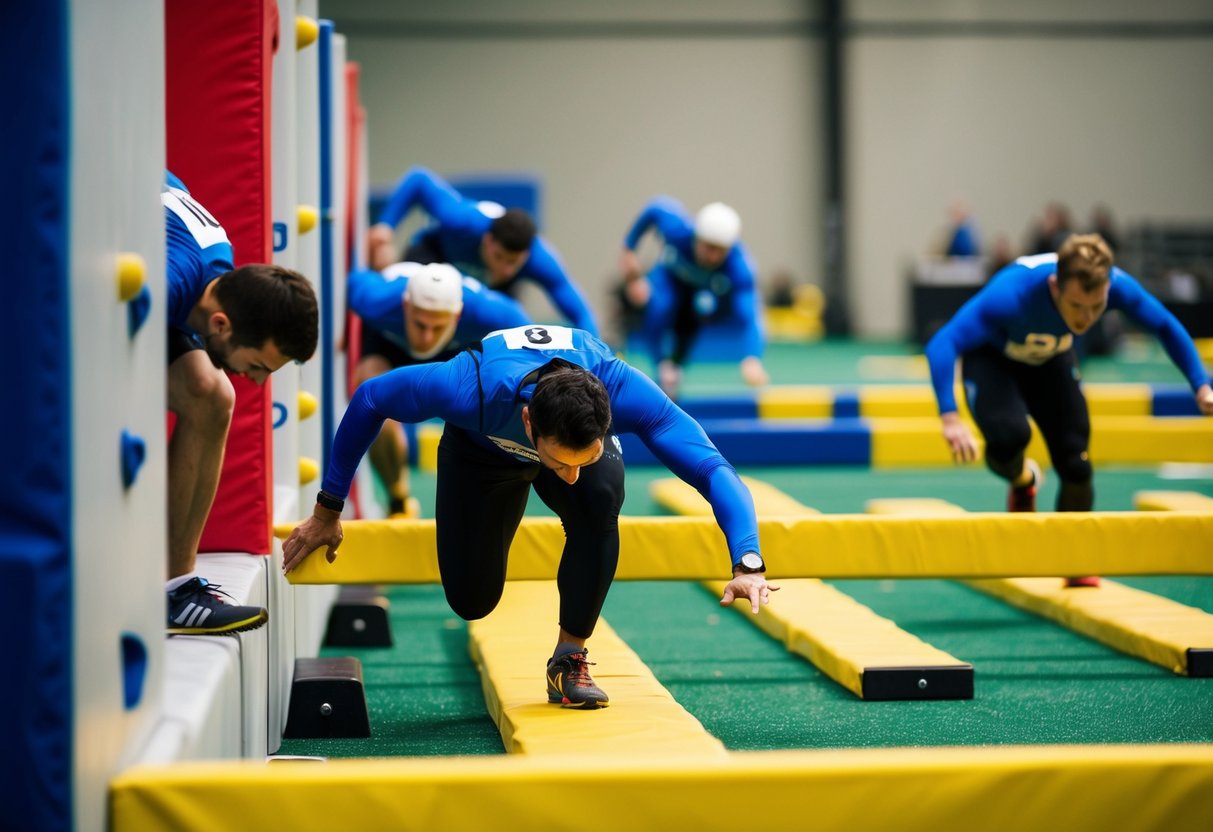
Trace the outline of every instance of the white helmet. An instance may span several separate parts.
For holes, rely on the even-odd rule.
[[[405,298],[413,307],[429,311],[460,313],[463,307],[463,282],[461,273],[454,267],[445,263],[432,263],[423,266],[408,276],[408,282],[405,292]]]
[[[737,211],[722,202],[713,202],[704,206],[697,214],[694,227],[695,235],[698,240],[725,248],[731,248],[739,239],[741,228],[741,221]]]

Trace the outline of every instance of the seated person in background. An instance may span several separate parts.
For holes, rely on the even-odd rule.
[[[464,276],[447,263],[422,264],[407,262],[390,265],[381,272],[356,269],[348,278],[349,307],[363,319],[360,359],[355,370],[355,385],[399,367],[448,360],[492,331],[524,325],[529,322],[519,303]],[[370,461],[389,494],[389,516],[418,516],[419,506],[410,498],[407,476],[407,444],[399,423],[387,422],[369,451]]]
[[[980,247],[971,208],[964,199],[955,199],[949,207],[950,228],[948,241],[944,251],[946,257],[977,257],[980,253]]]
[[[295,272],[270,264],[251,264],[232,270],[232,249],[224,228],[193,198],[178,177],[168,172],[161,198],[165,211],[167,251],[168,408],[177,416],[168,451],[168,632],[179,634],[211,634],[253,629],[269,620],[263,607],[225,604],[221,589],[195,573],[199,542],[217,490],[236,391],[224,370],[263,384],[270,374],[291,361],[306,362],[316,350],[319,327],[317,299],[308,280]]]
[[[625,236],[620,266],[634,302],[645,304],[644,337],[663,391],[675,398],[681,385],[682,371],[701,326],[708,321],[725,321],[735,331],[745,356],[739,365],[743,379],[754,387],[770,381],[761,359],[764,345],[754,268],[745,245],[739,240],[741,224],[737,211],[722,203],[712,203],[701,209],[693,221],[678,202],[661,195],[648,202]],[[660,258],[645,280],[635,251],[641,237],[651,229],[662,238],[664,248]]]
[[[414,167],[404,176],[389,199],[377,223],[369,231],[370,265],[380,269],[398,260],[393,239],[394,229],[414,207],[421,207],[433,221],[414,236],[402,259],[422,263],[447,262],[493,289],[509,293],[516,282],[525,279],[536,282],[573,326],[598,334],[598,329],[588,305],[549,243],[536,234],[535,222],[523,209],[503,209],[500,205],[466,199],[440,177],[423,167]]]
[[[753,501],[748,489],[695,421],[668,399],[646,376],[615,357],[607,345],[584,331],[534,325],[495,332],[448,362],[403,368],[360,385],[336,431],[327,472],[312,516],[296,528],[282,546],[286,573],[320,547],[331,563],[342,540],[340,513],[359,461],[387,419],[415,422],[440,416],[446,423],[438,454],[436,518],[437,554],[442,583],[451,609],[468,621],[485,617],[497,606],[505,585],[510,544],[521,521],[531,487],[560,518],[566,541],[556,577],[560,598],[558,639],[546,670],[547,702],[572,708],[594,709],[608,705],[608,697],[589,674],[586,648],[615,575],[620,545],[618,519],[624,496],[624,463],[618,434],[635,433],[665,465],[708,498],[727,543],[732,569],[720,603],[746,599],[756,615],[774,588],[765,581]]]
[[[1176,318],[1129,274],[1113,265],[1111,251],[1099,235],[1071,235],[1057,253],[1023,257],[997,274],[936,333],[925,348],[941,416],[943,436],[957,462],[974,461],[978,448],[969,428],[959,416],[953,392],[956,360],[960,359],[968,406],[986,442],[986,462],[991,471],[1009,482],[1008,511],[1033,511],[1042,474],[1037,463],[1024,455],[1031,436],[1029,414],[1040,429],[1061,482],[1056,506],[1058,511],[1090,511],[1094,505],[1092,467],[1088,455],[1090,424],[1073,344],[1109,309],[1121,309],[1157,335],[1170,357],[1188,379],[1202,414],[1213,415],[1213,389],[1190,336]],[[1098,586],[1098,577],[1067,578],[1067,586]]]

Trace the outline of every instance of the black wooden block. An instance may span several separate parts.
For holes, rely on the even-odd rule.
[[[1213,649],[1207,648],[1188,648],[1187,653],[1187,676],[1195,678],[1206,678],[1213,677]]]
[[[360,661],[351,657],[296,658],[287,722],[284,732],[285,738],[368,738],[371,734]]]
[[[373,586],[349,586],[342,589],[337,601],[330,610],[324,642],[326,647],[391,647],[393,643],[388,612],[390,602]]]
[[[952,666],[916,667],[872,667],[864,668],[862,679],[862,696],[863,700],[880,701],[956,699],[972,699],[974,694],[973,669],[969,664]]]

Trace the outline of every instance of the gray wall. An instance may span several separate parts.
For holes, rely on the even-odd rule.
[[[737,206],[763,278],[783,268],[805,281],[823,284],[822,53],[817,2],[791,0],[614,2],[321,0],[321,13],[349,37],[349,56],[362,66],[362,95],[369,114],[371,184],[388,185],[416,162],[446,175],[511,170],[538,175],[543,185],[543,226],[602,318],[606,318],[620,237],[646,198],[668,192],[693,209],[716,198]],[[1122,223],[1151,219],[1213,220],[1213,4],[1196,0],[1164,0],[1139,9],[1136,2],[996,2],[992,0],[852,0],[845,53],[845,162],[851,314],[857,335],[901,337],[907,332],[907,265],[938,242],[946,223],[945,206],[956,195],[973,202],[983,237],[1005,232],[1018,247],[1046,200],[1067,202],[1081,223],[1094,202],[1108,202]],[[526,301],[538,315],[551,315],[550,307],[531,294]]]

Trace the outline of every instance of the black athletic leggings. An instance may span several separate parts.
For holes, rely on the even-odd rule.
[[[581,469],[579,480],[571,486],[541,464],[516,461],[476,444],[463,430],[447,424],[438,449],[436,516],[438,560],[446,597],[453,611],[466,620],[482,619],[498,605],[504,586],[509,547],[521,520],[532,484],[539,497],[560,517],[566,538],[557,577],[560,599],[560,626],[574,636],[589,638],[598,619],[617,566],[619,549],[618,517],[624,498],[624,466],[614,435],[608,435],[602,459]]]
[[[1028,415],[1032,417],[1045,440],[1052,462],[1061,482],[1057,505],[1058,511],[1086,511],[1093,507],[1092,469],[1088,456],[1090,426],[1087,403],[1081,389],[1078,369],[1073,349],[1059,355],[1040,365],[1030,365],[1011,360],[994,348],[986,346],[965,354],[961,363],[966,396],[971,412],[986,441],[986,461],[991,471],[1010,482],[1022,471],[1025,450],[1031,437]]]

